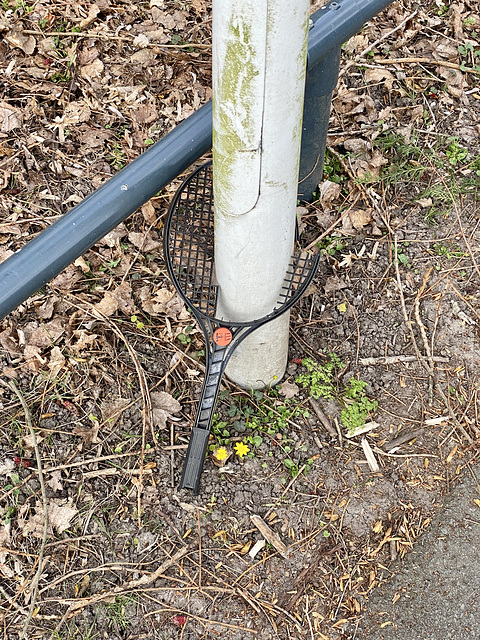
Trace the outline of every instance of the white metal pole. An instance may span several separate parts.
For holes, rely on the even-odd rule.
[[[215,254],[216,276],[219,287],[219,312],[226,320],[243,321],[261,317],[273,310],[293,251],[307,46],[308,23],[310,0],[213,0],[213,159],[215,218]],[[278,382],[284,373],[287,361],[289,313],[253,333],[235,352],[227,368],[228,377],[245,388],[260,388]]]

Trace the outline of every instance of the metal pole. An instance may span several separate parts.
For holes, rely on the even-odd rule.
[[[303,129],[299,179],[299,192],[298,196],[300,200],[310,202],[322,179],[328,126],[333,91],[337,83],[340,61],[341,45],[359,30],[365,22],[392,3],[392,0],[332,0],[312,16],[312,26],[309,33],[308,60],[308,67],[303,118]],[[332,41],[336,41],[336,45],[332,45]]]
[[[215,268],[219,291],[217,315],[231,321],[249,321],[271,312],[275,306],[293,251],[294,242],[302,111],[306,70],[307,37],[310,0],[213,0],[213,175],[215,211]],[[234,351],[226,370],[228,377],[244,388],[261,388],[276,382],[283,376],[287,361],[289,315],[285,315],[255,331]]]
[[[331,50],[323,60],[311,69],[307,75],[303,116],[303,128],[298,191],[298,198],[303,201],[311,202],[319,184],[322,180],[328,127],[331,105],[332,94],[338,80],[341,49],[337,48]]]
[[[76,259],[190,165],[210,149],[212,134],[212,103],[207,103],[87,198],[42,232],[11,257],[0,264],[0,320],[4,317]],[[309,31],[308,66],[310,70],[330,53],[331,49],[337,49],[377,13],[390,4],[393,0],[341,0],[327,5],[313,14],[314,27]]]

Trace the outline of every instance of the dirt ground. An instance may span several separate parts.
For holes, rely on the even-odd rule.
[[[415,3],[403,0],[394,3],[344,46],[340,80],[334,95],[324,181],[312,205],[298,207],[302,243],[323,256],[311,289],[293,311],[288,374],[277,389],[249,394],[224,379],[199,496],[177,488],[204,372],[204,340],[168,280],[161,247],[163,219],[179,180],[165,189],[0,323],[0,384],[0,622],[4,639],[102,640],[273,639],[353,640],[373,590],[390,576],[393,561],[405,555],[428,526],[439,501],[478,455],[479,314],[480,72],[480,22],[475,1]],[[92,3],[3,1],[0,10],[0,261],[8,257],[211,98],[210,3],[205,0],[153,0],[150,4],[103,0]],[[353,437],[344,423],[361,398],[369,404]],[[330,393],[320,393],[307,366],[327,374]],[[365,382],[357,397],[350,380]]]

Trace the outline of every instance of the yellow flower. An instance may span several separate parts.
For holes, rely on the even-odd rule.
[[[234,445],[234,447],[235,451],[240,458],[242,458],[246,455],[247,455],[250,450],[250,448],[243,442],[239,442]]]
[[[220,461],[224,460],[228,457],[228,453],[225,447],[219,447],[215,452],[215,457]]]

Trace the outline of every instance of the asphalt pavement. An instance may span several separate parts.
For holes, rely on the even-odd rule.
[[[397,566],[398,570],[390,580],[373,592],[366,607],[365,616],[354,640],[480,640],[480,464],[470,470],[466,469],[464,478],[445,499],[444,504],[425,533],[417,540],[413,549]]]

